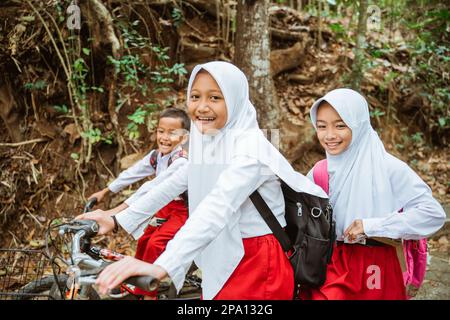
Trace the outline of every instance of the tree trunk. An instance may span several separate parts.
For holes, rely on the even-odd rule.
[[[91,0],[90,4],[92,11],[92,21],[90,21],[90,25],[98,24],[99,31],[105,33],[102,35],[95,35],[94,39],[99,38],[98,46],[103,48],[103,44],[107,44],[107,46],[110,50],[111,54],[114,59],[120,59],[121,51],[120,41],[115,33],[113,22],[113,17],[101,0]],[[120,173],[120,160],[124,150],[125,142],[121,132],[118,115],[115,109],[116,105],[116,90],[117,76],[112,65],[108,65],[106,68],[104,83],[108,90],[108,109],[112,125],[113,125],[117,139],[117,143],[118,145],[116,155],[117,160],[114,165],[113,171],[116,176]]]
[[[265,129],[273,129],[278,128],[279,116],[279,112],[278,101],[270,69],[270,38],[269,27],[270,21],[268,11],[270,0],[251,1],[247,0],[239,0],[237,7],[237,18],[235,48],[234,62],[246,75],[249,81],[250,97],[257,110],[260,128]]]
[[[368,4],[367,0],[360,0],[359,6],[358,23],[356,38],[355,55],[355,59],[353,65],[351,79],[351,85],[352,89],[359,91],[360,87],[363,76],[364,70],[364,55],[366,43],[367,16],[367,10]]]

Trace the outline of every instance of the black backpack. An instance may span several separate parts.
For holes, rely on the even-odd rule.
[[[284,251],[287,253],[294,271],[295,287],[301,286],[316,287],[320,286],[325,282],[326,276],[327,265],[331,260],[335,238],[335,223],[333,219],[331,206],[326,198],[322,198],[306,193],[300,192],[296,192],[281,180],[281,186],[285,202],[285,216],[287,223],[285,231],[281,226],[266,203],[257,190],[249,196],[251,200],[273,233],[280,243]]]

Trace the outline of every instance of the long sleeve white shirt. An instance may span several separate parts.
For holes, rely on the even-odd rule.
[[[267,168],[256,160],[243,156],[232,163],[220,176],[215,186],[211,191],[200,203],[185,224],[168,244],[165,251],[155,262],[167,271],[177,288],[181,288],[186,273],[191,263],[208,244],[213,241],[224,228],[232,215],[238,215],[239,227],[241,235],[240,239],[235,239],[228,246],[235,246],[226,251],[232,252],[236,255],[243,255],[242,238],[254,237],[272,233],[270,229],[254,206],[249,198],[250,194],[257,189],[268,205],[282,226],[286,225],[284,214],[284,201],[279,181],[274,175],[261,175],[261,171]],[[116,215],[118,221],[125,230],[136,238],[141,236],[148,220],[175,196],[187,190],[187,171],[190,165],[186,164],[174,173],[166,180],[148,192],[128,208]],[[227,257],[223,257],[219,254],[202,260],[202,264],[207,264],[211,274],[204,274],[203,285],[205,292],[218,292],[236,266],[229,263]],[[205,299],[214,298],[206,294]]]
[[[412,239],[417,240],[431,235],[442,227],[444,223],[446,215],[441,205],[433,198],[431,190],[425,182],[421,186],[423,192],[415,198],[410,200],[404,207],[402,212],[398,212],[401,208],[392,212],[385,212],[382,217],[368,217],[362,219],[365,234],[369,237],[385,237],[395,239],[403,239],[407,240]],[[398,187],[400,179],[404,179],[409,175],[417,175],[412,169],[403,162],[392,156],[387,157],[390,181],[393,189],[394,196],[401,194],[402,190]],[[360,219],[361,215],[357,213],[350,212],[346,212],[346,215],[354,215],[354,219]],[[307,177],[314,181],[312,168],[308,173]],[[337,230],[337,235],[342,235],[345,230]],[[333,192],[330,185],[330,194]]]
[[[124,202],[129,206],[130,206],[149,191],[157,186],[162,182],[167,179],[175,172],[185,165],[189,161],[185,158],[181,157],[173,161],[171,165],[164,170],[157,174],[156,177],[151,180],[146,182],[132,195]],[[179,197],[173,198],[178,199]]]
[[[187,159],[181,157],[176,159],[169,167],[168,164],[169,159],[180,151],[182,150],[180,145],[169,154],[165,155],[158,154],[157,161],[156,172],[150,163],[150,159],[153,153],[158,151],[156,150],[152,150],[140,160],[124,171],[112,182],[107,186],[112,192],[116,193],[128,186],[144,178],[154,175],[157,177],[145,184],[146,186],[143,190],[139,191],[126,201],[127,205],[137,199],[144,192],[148,191],[148,189],[155,186],[185,163],[187,162]]]

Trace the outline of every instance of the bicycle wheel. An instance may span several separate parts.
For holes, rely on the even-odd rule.
[[[38,297],[47,297],[48,299],[59,300],[65,300],[65,293],[67,292],[67,288],[66,283],[67,283],[68,275],[62,274],[57,276],[57,283],[54,276],[50,276],[37,280],[33,281],[26,285],[21,289],[21,294],[18,298],[21,300],[31,300]],[[85,298],[81,298],[83,299],[90,300],[100,300],[101,298],[92,286],[88,286],[85,290]],[[80,296],[78,295],[75,300],[81,299]]]
[[[173,282],[162,284],[158,290],[158,300],[199,300],[201,297],[201,279],[188,273],[186,277],[183,287],[178,294]]]
[[[56,300],[61,300],[61,294],[56,295],[56,291],[59,291],[59,287],[63,288],[67,279],[67,275],[58,275],[56,278],[58,285],[56,284],[54,276],[49,276],[36,280],[30,282],[17,291],[16,299],[19,300],[51,299]]]
[[[67,298],[61,296],[61,290],[63,295],[65,295],[68,290],[67,285],[67,283],[68,275],[61,275],[61,279],[58,279],[58,286],[55,282],[51,287],[50,292],[51,296],[55,297],[59,300],[62,300]],[[101,300],[101,298],[94,288],[93,287],[89,285],[81,289],[78,294],[73,300]],[[80,294],[80,291],[82,291],[84,288],[84,293],[83,298]]]

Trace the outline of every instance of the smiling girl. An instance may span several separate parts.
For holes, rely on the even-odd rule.
[[[395,247],[373,240],[372,237],[398,239],[421,239],[437,231],[444,224],[445,214],[442,208],[433,197],[430,189],[409,166],[385,151],[383,144],[371,126],[368,105],[364,97],[355,91],[348,89],[337,89],[330,92],[315,102],[310,112],[312,122],[317,132],[318,139],[326,152],[326,163],[323,159],[307,175],[320,184],[329,194],[336,222],[337,244],[327,271],[326,283],[320,289],[303,290],[301,297],[311,299],[406,299],[403,277]],[[326,179],[321,179],[316,170],[325,165]]]
[[[189,162],[156,189],[150,191],[139,201],[116,215],[117,220],[124,229],[136,237],[141,236],[143,226],[153,214],[176,194],[189,190],[189,218],[159,258],[152,265],[132,258],[127,258],[111,265],[102,272],[98,279],[99,288],[103,292],[115,287],[128,277],[135,275],[149,275],[161,279],[169,274],[177,289],[181,289],[186,273],[193,259],[202,271],[202,293],[204,299],[292,299],[294,291],[293,270],[287,257],[277,240],[248,197],[257,189],[280,224],[285,227],[284,202],[278,176],[296,191],[326,197],[323,191],[304,176],[294,171],[287,161],[264,136],[257,123],[255,109],[249,100],[247,78],[236,66],[225,62],[210,62],[195,67],[189,80],[187,105],[191,119],[194,124],[190,135]],[[98,220],[102,233],[110,231],[114,222],[103,215],[87,214],[82,218]]]

